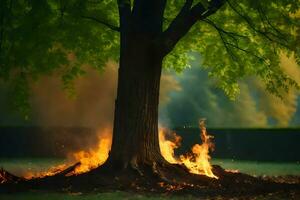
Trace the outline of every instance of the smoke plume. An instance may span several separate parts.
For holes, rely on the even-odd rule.
[[[260,109],[264,111],[266,115],[270,118],[274,125],[284,127],[289,125],[296,112],[298,103],[297,101],[299,93],[295,88],[290,88],[289,93],[283,93],[283,100],[268,93],[265,93],[263,86],[259,81],[256,81],[255,85],[260,95],[258,101]],[[283,71],[292,78],[300,85],[300,69],[293,58],[289,58],[283,54],[281,57],[281,64]]]
[[[74,82],[76,94],[75,98],[70,98],[62,89],[62,85],[59,77],[44,77],[35,84],[33,86],[32,106],[33,108],[33,121],[40,126],[67,126],[101,128],[111,127],[113,118],[113,114],[114,102],[116,94],[117,74],[117,68],[116,63],[109,62],[101,74],[94,69],[90,68],[86,69],[86,74],[76,80]]]
[[[207,122],[210,127],[258,127],[277,126],[284,127],[292,124],[292,118],[296,122],[295,113],[297,113],[297,101],[299,93],[295,88],[291,88],[289,92],[285,94],[283,100],[273,95],[266,92],[263,84],[255,77],[244,81],[240,83],[241,92],[235,101],[229,100],[220,89],[216,88],[213,80],[209,79],[208,73],[199,67],[199,58],[192,64],[192,68],[186,69],[182,74],[174,76],[178,83],[181,90],[177,90],[170,93],[170,97],[171,101],[166,105],[162,107],[160,117],[162,123],[172,127],[181,126],[196,126],[199,118],[207,118]],[[282,69],[295,80],[300,84],[300,69],[293,58],[289,58],[282,54],[281,61]]]
[[[241,92],[236,101],[231,101],[224,95],[222,91],[215,87],[214,82],[208,78],[207,72],[199,68],[199,59],[192,63],[192,68],[187,69],[181,74],[175,74],[168,72],[164,72],[161,81],[160,104],[160,123],[169,126],[180,126],[197,125],[199,118],[207,118],[208,126],[221,127],[263,127],[272,125],[281,126],[285,126],[290,125],[292,120],[296,124],[298,117],[294,113],[300,113],[299,109],[297,109],[298,93],[295,89],[291,89],[289,93],[285,95],[283,101],[265,91],[263,84],[256,78],[247,81],[241,82]],[[66,92],[62,91],[62,85],[59,77],[43,77],[36,83],[32,84],[32,96],[31,101],[33,109],[32,117],[29,124],[44,127],[62,126],[77,127],[91,127],[97,129],[111,128],[112,126],[117,83],[117,63],[112,62],[108,62],[105,70],[101,73],[91,68],[86,69],[86,74],[75,81],[75,87],[76,95],[75,99],[68,98]],[[300,84],[300,70],[294,60],[283,55],[281,58],[282,67],[286,72]],[[25,123],[15,117],[11,117],[5,105],[3,94],[0,99],[1,103],[2,115],[0,121],[2,125],[21,125]]]

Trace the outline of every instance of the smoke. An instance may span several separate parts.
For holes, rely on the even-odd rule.
[[[170,94],[172,92],[177,91],[181,91],[182,88],[181,87],[179,83],[172,74],[168,73],[169,72],[164,72],[162,75],[161,79],[160,94],[160,105],[163,106],[170,102],[172,100]]]
[[[277,126],[288,126],[296,112],[298,103],[297,101],[299,93],[295,88],[291,88],[288,93],[283,93],[283,99],[280,99],[270,94],[262,92],[264,88],[260,82],[256,81],[256,86],[259,92],[261,97],[259,100],[259,106],[266,114],[273,122]],[[281,64],[282,68],[286,73],[288,75],[292,78],[300,85],[300,68],[296,63],[293,57],[289,58],[283,54],[281,57]]]
[[[112,133],[112,129],[114,113],[114,104],[116,96],[118,63],[113,62],[108,62],[105,67],[103,72],[101,73],[90,67],[85,69],[86,74],[74,82],[76,94],[75,98],[69,98],[66,92],[62,90],[62,85],[59,76],[43,77],[36,83],[32,85],[32,92],[33,94],[31,99],[33,111],[32,118],[32,124],[43,127],[88,127],[96,130],[95,135],[90,135],[86,138],[78,138],[75,136],[70,143],[75,145],[65,151],[73,151],[79,148],[87,147],[87,149],[98,146],[98,138],[108,138],[107,132]],[[163,105],[170,101],[169,94],[170,91],[176,91],[180,90],[178,83],[174,79],[174,77],[168,74],[163,74],[161,80],[161,88],[160,103]],[[63,140],[64,134],[55,135],[57,141]]]
[[[248,86],[245,84],[240,85],[242,88],[241,93],[236,102],[230,101],[214,84],[209,78],[207,72],[199,68],[193,67],[186,70],[183,74],[178,77],[178,82],[180,83],[182,90],[171,93],[171,101],[161,109],[161,120],[163,124],[168,124],[168,126],[195,126],[198,122],[199,118],[206,118],[209,126],[219,127],[254,126],[267,126],[267,121],[266,116],[257,108],[257,104],[250,94]]]
[[[220,89],[216,88],[214,81],[208,78],[208,73],[199,67],[199,58],[192,64],[192,68],[187,69],[181,74],[175,76],[181,90],[170,92],[170,100],[168,104],[162,107],[160,117],[161,122],[170,126],[195,126],[199,118],[207,118],[208,125],[212,127],[258,127],[277,126],[284,127],[290,125],[292,120],[296,121],[295,114],[297,110],[298,91],[293,88],[286,94],[282,100],[275,96],[266,92],[262,83],[256,78],[250,78],[240,83],[241,92],[235,101],[229,100]],[[282,54],[281,59],[282,69],[290,76],[300,83],[300,70],[293,58],[289,58]]]
[[[193,67],[187,69],[181,74],[175,74],[168,72],[164,72],[161,81],[160,104],[160,123],[166,126],[181,126],[196,125],[199,118],[207,118],[208,126],[221,127],[263,127],[271,125],[286,126],[293,120],[295,124],[298,118],[295,114],[300,112],[297,108],[298,92],[294,89],[284,96],[283,101],[265,92],[263,84],[256,79],[253,79],[241,82],[241,92],[236,101],[230,101],[215,85],[213,81],[209,79],[207,72],[198,67],[199,59],[192,63]],[[62,89],[61,79],[57,76],[43,77],[36,83],[32,84],[32,92],[33,94],[31,99],[33,110],[32,118],[30,124],[45,127],[61,126],[78,127],[90,127],[99,130],[112,127],[117,83],[117,63],[112,62],[108,62],[104,71],[100,73],[92,68],[86,68],[86,74],[75,81],[76,99],[71,99]],[[294,60],[283,55],[281,58],[282,68],[300,84],[300,70]],[[1,116],[2,124],[8,123],[9,119],[13,119],[11,124],[16,125],[25,124],[15,117],[11,117],[6,109],[4,109]],[[1,108],[5,108],[3,97],[1,97]]]
[[[26,122],[20,115],[11,112],[8,107],[9,101],[7,94],[7,85],[0,83],[0,89],[1,93],[0,98],[0,124],[6,126],[23,126],[25,125],[43,127],[45,133],[43,136],[46,142],[48,137],[51,137],[51,141],[56,141],[62,145],[53,144],[49,141],[49,146],[61,146],[66,154],[81,149],[88,149],[93,147],[97,147],[99,137],[103,137],[107,138],[107,132],[112,133],[112,129],[114,113],[114,104],[116,96],[118,64],[112,61],[107,63],[104,69],[101,73],[89,66],[85,66],[86,74],[76,80],[74,84],[76,94],[75,98],[70,98],[66,92],[62,90],[63,86],[59,74],[41,77],[37,82],[31,82],[31,95],[30,100],[32,108],[31,118]],[[171,100],[169,96],[169,92],[174,91],[179,91],[180,87],[173,76],[167,73],[163,73],[161,80],[160,104],[164,105]],[[91,131],[87,129],[57,129],[52,127],[84,127],[91,128],[96,131]],[[65,131],[70,131],[74,130],[74,133],[65,133]],[[81,132],[86,130],[86,134]]]
[[[75,87],[76,95],[75,99],[69,98],[65,92],[60,88],[62,87],[60,79],[57,77],[44,77],[37,83],[33,85],[32,108],[33,106],[33,120],[36,125],[49,127],[54,126],[88,127],[97,128],[112,128],[114,109],[114,104],[116,96],[117,80],[117,63],[112,62],[108,62],[102,74],[91,68],[86,69],[86,74],[75,81]],[[162,74],[161,83],[160,103],[163,105],[170,101],[169,92],[172,91],[180,91],[180,86],[171,74]]]
[[[33,121],[40,126],[67,126],[101,128],[111,127],[113,118],[113,111],[116,94],[117,74],[117,65],[113,62],[108,62],[105,70],[101,74],[93,68],[86,68],[86,74],[76,80],[74,82],[76,94],[75,98],[70,98],[62,89],[62,85],[59,77],[44,77],[35,84],[33,85],[32,89],[33,93],[32,98],[33,116]]]

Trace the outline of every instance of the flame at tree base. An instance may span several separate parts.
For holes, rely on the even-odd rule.
[[[161,152],[164,158],[169,162],[175,164],[183,164],[189,169],[190,173],[205,175],[209,177],[218,179],[217,175],[214,175],[212,171],[212,167],[209,161],[210,159],[209,152],[214,150],[214,144],[210,141],[213,137],[207,133],[204,120],[200,120],[199,125],[201,131],[200,136],[201,136],[202,144],[195,144],[192,148],[192,153],[184,155],[180,155],[177,159],[173,151],[180,146],[181,137],[175,134],[177,133],[172,133],[171,137],[173,137],[174,142],[167,139],[167,133],[166,129],[161,128],[159,134],[160,142],[160,146]]]
[[[91,149],[88,151],[80,151],[73,154],[72,156],[75,161],[80,162],[79,166],[75,168],[74,173],[75,174],[79,174],[87,172],[91,170],[92,169],[96,168],[101,165],[107,160],[108,156],[111,146],[111,137],[112,133],[111,129],[105,129],[101,134],[99,137],[99,142],[96,149]]]
[[[53,167],[52,167],[48,170],[44,172],[36,172],[38,173],[31,172],[27,172],[24,176],[24,178],[29,179],[36,177],[41,177],[52,176],[59,173],[69,167],[75,163],[79,163],[74,169],[72,172],[66,174],[66,176],[76,175],[84,173],[89,171],[100,166],[107,160],[109,152],[111,147],[112,135],[112,131],[109,127],[105,129],[100,131],[98,131],[98,139],[99,141],[96,147],[97,148],[91,148],[87,150],[84,151],[84,150],[73,153],[70,154],[66,163]]]
[[[214,148],[214,144],[211,141],[212,136],[208,135],[206,131],[204,120],[200,120],[199,124],[201,131],[201,136],[202,144],[197,144],[192,147],[192,153],[187,154],[176,157],[174,153],[174,150],[179,147],[181,142],[182,138],[174,133],[170,134],[165,128],[160,128],[159,133],[159,139],[161,154],[166,160],[172,164],[183,164],[189,169],[190,173],[199,174],[218,179],[218,177],[214,175],[212,171],[212,167],[209,162],[210,158],[209,153]],[[111,147],[112,131],[111,129],[105,129],[100,132],[99,137],[99,142],[96,148],[92,148],[86,151],[81,151],[71,154],[70,158],[68,163],[80,163],[80,165],[76,166],[74,170],[66,175],[75,175],[84,173],[89,171],[100,166],[107,160],[109,152]],[[29,179],[35,177],[40,177],[51,176],[56,174],[62,171],[68,167],[68,164],[63,164],[58,166],[50,168],[48,171],[44,172],[36,173],[28,172],[24,177]]]

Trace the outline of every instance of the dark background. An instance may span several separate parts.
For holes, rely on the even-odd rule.
[[[234,129],[208,129],[208,132],[214,136],[215,151],[211,154],[213,158],[222,158],[238,160],[252,160],[263,161],[286,162],[300,162],[300,129],[287,128],[281,129],[242,129],[236,128]],[[0,157],[4,158],[19,157],[65,157],[68,153],[87,148],[97,144],[96,129],[80,127],[51,127],[47,128],[37,127],[0,127]],[[183,138],[181,147],[175,153],[183,153],[189,151],[193,144],[200,143],[199,129],[195,128],[174,128],[175,132]]]

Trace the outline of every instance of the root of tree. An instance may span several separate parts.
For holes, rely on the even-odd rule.
[[[282,193],[293,194],[300,198],[300,177],[294,177],[293,181],[286,182],[279,179],[256,177],[241,173],[229,172],[216,165],[213,166],[213,172],[219,179],[210,178],[206,176],[189,173],[188,169],[181,165],[175,164],[163,163],[157,164],[157,163],[134,166],[130,166],[122,169],[116,168],[108,164],[103,165],[86,173],[77,175],[70,175],[80,163],[76,164],[65,169],[52,176],[33,178],[28,180],[14,175],[4,170],[0,170],[0,193],[9,193],[33,191],[40,190],[44,191],[75,192],[96,192],[123,191],[139,193],[161,193],[175,195],[210,196],[232,196],[236,197],[243,196],[253,196],[271,193]]]

